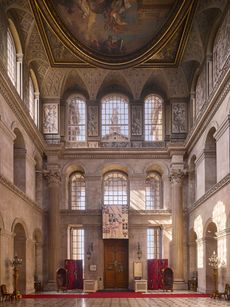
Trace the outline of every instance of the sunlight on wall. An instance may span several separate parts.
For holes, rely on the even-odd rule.
[[[132,189],[130,192],[130,207],[135,210],[145,210],[145,204],[144,200],[145,194],[143,193],[145,193],[144,189],[142,190]]]
[[[212,213],[214,223],[217,225],[217,230],[218,232],[224,230],[226,227],[226,221],[225,206],[223,202],[222,201],[218,201],[218,202],[215,206],[213,210],[213,215]]]
[[[197,238],[197,267],[199,268],[203,268],[203,258],[204,250],[202,237],[203,235],[203,224],[201,216],[199,214],[194,221],[194,231],[196,232]]]
[[[218,201],[213,210],[213,215],[212,213],[213,219],[213,220],[217,226],[217,229],[218,233],[226,229],[226,219],[225,206],[223,202],[222,201]],[[217,242],[218,250],[218,256],[220,259],[220,265],[226,265],[227,259],[227,254],[226,237],[224,236],[219,237],[217,233],[218,238],[217,236],[218,244]]]

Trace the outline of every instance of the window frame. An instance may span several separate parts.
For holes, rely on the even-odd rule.
[[[163,142],[165,139],[165,105],[163,97],[155,93],[151,93],[145,97],[144,102],[144,115],[143,113],[144,121],[143,129],[144,137],[144,141],[147,142]],[[146,116],[146,106],[147,100],[151,98],[151,97],[155,97],[158,98],[161,102],[162,106],[161,111],[162,111],[161,126],[161,130],[162,138],[159,140],[153,140],[146,139],[146,126],[149,125],[152,129],[154,125],[153,124],[147,124],[146,121],[147,121]]]
[[[68,249],[68,254],[70,259],[78,260],[82,260],[83,266],[83,271],[84,271],[85,253],[86,252],[85,245],[85,230],[82,226],[78,225],[70,225],[68,229],[69,244]],[[80,248],[77,248],[75,249],[80,250],[80,253],[76,252],[75,254],[74,252],[73,231],[81,232],[80,233],[80,235],[76,235],[75,237],[79,237],[81,238],[80,243]],[[76,256],[76,257],[73,255],[80,255],[80,257]],[[76,242],[78,242],[77,239]],[[77,245],[76,243],[75,245]]]
[[[87,142],[87,107],[86,98],[82,95],[78,93],[74,93],[67,97],[66,102],[66,141],[71,144],[76,144],[83,143]],[[84,124],[72,125],[69,124],[69,107],[70,103],[75,99],[77,100],[75,101],[80,101],[84,103]],[[69,127],[83,127],[84,135],[84,139],[82,140],[71,140],[70,138]],[[80,137],[82,137],[81,134]]]
[[[130,132],[131,126],[130,119],[131,121],[130,110],[130,103],[129,99],[126,95],[119,93],[115,92],[106,95],[101,98],[100,109],[100,127],[101,133],[100,133],[102,142],[103,141],[115,141],[113,142],[125,141],[129,142],[130,140]],[[123,126],[126,131],[127,129],[127,135],[120,133],[116,139],[116,136],[111,133],[109,133],[103,134],[103,127],[105,127],[105,131],[107,126],[109,130],[109,128],[113,125],[104,124],[103,121],[103,117],[107,114],[106,111],[104,116],[103,111],[103,105],[104,105],[109,102],[105,100],[109,98],[110,97],[112,97],[119,98],[121,103],[122,99],[127,107],[127,114],[123,114],[120,116],[127,117],[127,124],[121,124],[120,127],[122,130]],[[109,114],[111,119],[112,114]]]
[[[69,209],[73,211],[86,210],[86,183],[84,173],[80,171],[74,171],[69,177]],[[75,202],[76,206],[73,206],[73,202],[72,198],[73,194],[73,183],[72,178],[76,176],[77,175],[81,176],[80,177],[80,179],[85,179],[82,181],[83,180],[79,180],[80,183],[83,182],[84,182],[84,185],[80,185],[79,187],[76,183],[75,188],[79,189],[80,187],[80,200],[82,197],[81,187],[82,189],[84,186],[84,206],[81,206],[82,201],[80,201],[80,206],[79,206],[76,198]],[[77,191],[74,192],[77,193]]]
[[[10,29],[8,27],[7,32],[7,74],[15,88],[16,88],[17,84],[17,52],[14,38]],[[14,66],[12,69],[12,62]],[[10,57],[8,56],[11,55]],[[14,60],[13,58],[14,56]],[[12,72],[13,70],[13,74]]]
[[[152,171],[151,171],[147,174],[145,182],[145,210],[162,210],[163,208],[163,184],[162,175],[158,172],[154,170]],[[149,178],[153,177],[153,175],[156,175],[159,179],[159,192],[158,190],[159,198],[159,207],[152,206],[151,208],[147,206],[147,199],[146,201],[147,196],[147,192],[146,190],[148,186],[147,187],[147,182]],[[150,185],[150,189],[152,190],[152,186],[154,185]],[[154,201],[150,202],[154,205]],[[150,193],[151,195],[151,190]]]
[[[113,170],[109,171],[104,174],[102,183],[103,187],[102,192],[103,190],[103,206],[124,206],[129,207],[129,184],[128,175],[124,172],[120,170]],[[105,203],[105,181],[106,177],[113,173],[116,174],[116,173],[122,175],[126,180],[126,203],[123,203],[121,199],[120,204],[118,200],[118,203],[114,202],[114,199],[112,204],[110,203]],[[109,196],[108,194],[108,198],[112,199],[114,195]],[[122,197],[123,199],[123,194]]]
[[[156,227],[151,227],[147,228],[146,233],[146,250],[147,260],[152,259],[162,259],[163,255],[163,232],[161,227],[159,226],[154,226]],[[152,232],[152,234],[149,233]],[[150,239],[151,237],[151,241]]]

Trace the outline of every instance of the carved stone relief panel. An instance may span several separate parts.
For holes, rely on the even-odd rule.
[[[138,136],[142,135],[142,107],[137,105],[133,105],[135,106],[132,106],[132,126],[131,131],[133,136],[134,135]]]
[[[224,65],[226,60],[230,54],[230,12],[229,10],[222,24],[217,33],[214,44],[213,53],[213,76],[214,84],[215,84],[219,76]]]
[[[54,103],[47,103],[43,104],[43,133],[46,134],[57,134],[58,132],[58,104]]]
[[[196,92],[195,96],[196,100],[196,111],[195,113],[197,118],[197,114],[198,115],[205,101],[205,72],[204,68],[203,68],[198,78],[197,84],[195,93]]]
[[[172,133],[186,133],[187,131],[187,105],[188,104],[179,102],[180,103],[172,103]]]
[[[88,136],[90,137],[94,137],[98,136],[98,118],[99,114],[98,110],[98,106],[88,106]]]

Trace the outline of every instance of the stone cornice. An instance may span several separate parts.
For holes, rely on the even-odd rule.
[[[191,208],[188,208],[189,213],[190,213],[196,209],[200,206],[212,196],[220,190],[225,186],[230,183],[230,173],[227,175],[221,180],[212,187],[199,199],[193,204]]]
[[[218,80],[213,88],[212,92],[203,106],[200,113],[195,122],[193,126],[188,134],[185,142],[185,146],[189,153],[195,144],[201,136],[207,126],[225,98],[228,94],[230,90],[230,55],[222,70],[222,72],[218,79]]]
[[[217,141],[220,139],[220,138],[230,126],[230,116],[229,114],[226,118],[226,119],[222,124],[217,131],[214,136]]]
[[[18,197],[22,199],[24,201],[33,209],[40,213],[41,213],[44,211],[40,208],[39,208],[37,204],[32,200],[22,191],[12,183],[6,179],[6,178],[1,175],[0,176],[0,183],[8,189]]]
[[[81,210],[75,210],[65,209],[61,209],[60,211],[61,215],[66,216],[102,216],[102,209]],[[139,215],[148,216],[166,216],[171,217],[171,210],[169,209],[149,210],[137,210],[129,209],[129,215],[132,216],[141,216]]]
[[[35,125],[32,119],[30,118],[29,113],[24,103],[19,96],[17,92],[15,87],[13,86],[1,61],[0,62],[0,92],[20,123],[23,127],[29,136],[33,141],[41,154],[44,152],[46,144],[45,143],[41,134]]]

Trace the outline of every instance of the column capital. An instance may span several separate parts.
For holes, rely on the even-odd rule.
[[[49,185],[54,184],[59,184],[61,181],[61,175],[59,170],[48,170],[50,171],[45,171],[44,174],[44,176],[47,180]]]
[[[169,177],[171,183],[182,183],[184,177],[186,173],[185,170],[179,169],[171,169]]]

